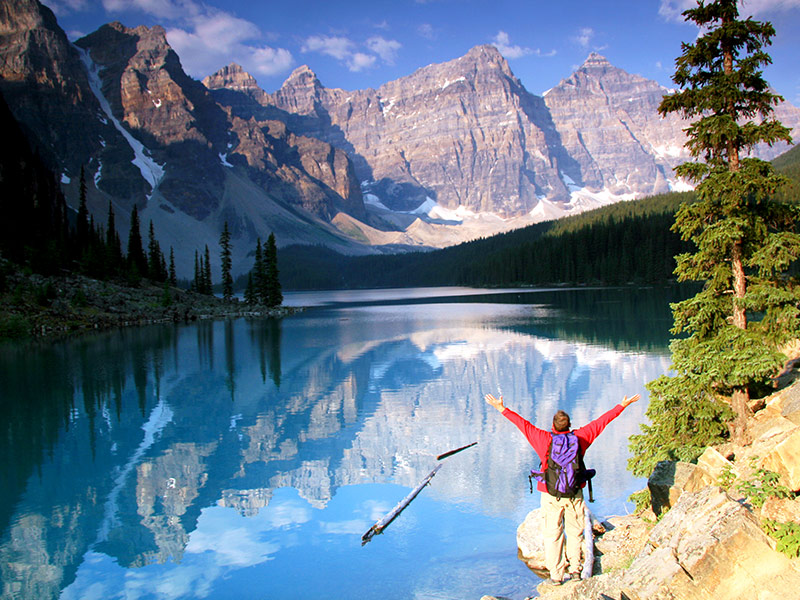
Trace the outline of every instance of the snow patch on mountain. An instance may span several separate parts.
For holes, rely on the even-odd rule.
[[[113,114],[110,104],[102,92],[102,83],[100,77],[100,67],[93,62],[87,50],[74,46],[80,55],[82,61],[86,68],[91,90],[97,99],[104,113],[114,126],[123,136],[133,150],[135,158],[131,161],[140,171],[143,177],[150,185],[154,191],[164,176],[164,168],[152,159],[144,145],[130,134]]]

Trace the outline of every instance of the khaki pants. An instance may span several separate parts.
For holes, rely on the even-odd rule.
[[[585,506],[581,490],[580,495],[574,498],[566,498],[558,499],[545,492],[542,493],[541,506],[544,522],[543,534],[545,551],[545,561],[552,580],[563,580],[565,572],[575,572],[581,570],[581,557],[585,519]]]

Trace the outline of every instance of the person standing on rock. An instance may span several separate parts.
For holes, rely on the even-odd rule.
[[[544,524],[543,534],[545,551],[545,562],[550,575],[551,583],[559,585],[568,579],[580,577],[582,548],[585,517],[585,506],[581,489],[575,497],[557,497],[549,494],[545,483],[541,480],[536,487],[541,493],[541,507]],[[544,470],[548,460],[548,454],[553,436],[567,434],[571,426],[569,415],[560,409],[554,416],[551,433],[536,427],[513,411],[504,406],[502,395],[498,398],[486,393],[485,400],[520,429],[539,457]],[[578,440],[581,457],[609,423],[622,413],[627,406],[639,400],[641,395],[637,394],[629,398],[625,396],[619,404],[588,424],[573,431]]]

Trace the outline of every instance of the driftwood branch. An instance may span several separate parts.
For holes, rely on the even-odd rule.
[[[453,450],[449,451],[437,456],[437,460],[441,460],[471,447],[477,445],[478,441],[472,443]]]
[[[381,534],[386,527],[405,509],[431,480],[442,466],[441,462],[419,483],[417,487],[413,490],[385,516],[374,524],[362,537],[362,546],[369,542],[374,535]],[[446,458],[473,446],[479,442],[474,442],[465,446],[449,451],[437,456],[437,460],[441,461]]]
[[[374,535],[381,534],[386,527],[399,515],[422,490],[436,474],[443,464],[439,464],[420,482],[421,483],[399,503],[386,515],[372,526],[362,537],[362,546],[369,542]]]

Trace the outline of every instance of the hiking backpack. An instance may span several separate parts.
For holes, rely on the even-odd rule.
[[[529,480],[532,494],[533,490],[532,479],[545,483],[548,493],[557,498],[573,498],[578,495],[584,482],[588,482],[589,496],[589,501],[593,502],[591,479],[596,473],[593,469],[589,470],[585,467],[578,439],[573,431],[561,434],[551,434],[551,440],[548,448],[545,468],[540,464],[539,471],[532,471]]]

